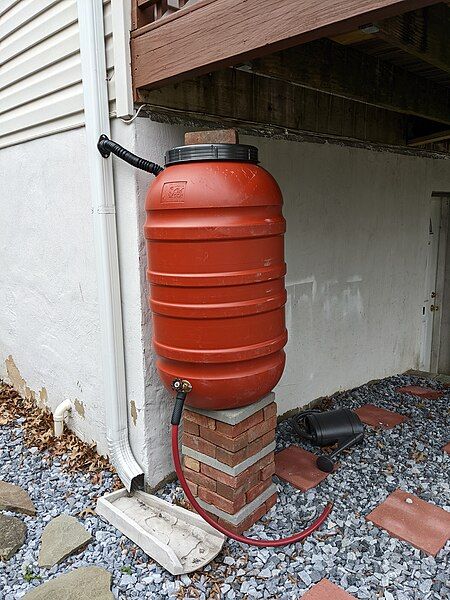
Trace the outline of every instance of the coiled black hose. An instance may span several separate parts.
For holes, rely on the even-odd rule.
[[[156,176],[164,170],[164,168],[157,164],[136,155],[126,149],[103,134],[100,137],[97,146],[100,153],[104,158],[108,158],[112,152],[114,154],[119,158],[130,164],[134,167],[150,173]]]

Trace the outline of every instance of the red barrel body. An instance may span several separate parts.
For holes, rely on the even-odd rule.
[[[256,401],[272,390],[281,377],[285,363],[284,346],[287,340],[284,307],[286,301],[284,249],[285,220],[282,215],[282,199],[280,189],[271,175],[257,164],[224,160],[195,161],[170,164],[152,183],[146,199],[147,217],[145,227],[150,288],[150,305],[153,316],[153,342],[157,357],[157,369],[168,390],[174,378],[188,379],[194,388],[187,398],[187,404],[206,409],[224,409],[244,406]]]

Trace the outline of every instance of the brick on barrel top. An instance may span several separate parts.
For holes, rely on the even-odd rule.
[[[253,405],[237,409],[218,411],[207,411],[186,407],[183,416],[183,440],[184,472],[190,488],[202,506],[212,517],[235,533],[241,533],[249,528],[257,521],[275,504],[277,499],[276,490],[272,480],[275,469],[274,457],[277,410],[273,392]]]

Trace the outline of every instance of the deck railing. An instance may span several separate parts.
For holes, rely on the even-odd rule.
[[[183,8],[194,4],[200,0],[132,0],[133,4],[133,30],[155,22],[165,17],[169,16]]]

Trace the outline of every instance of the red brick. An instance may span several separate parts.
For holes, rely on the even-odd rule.
[[[216,491],[217,484],[215,480],[203,474],[189,469],[185,469],[184,472],[185,476],[188,481],[203,487],[212,491]]]
[[[207,428],[212,429],[216,429],[216,421],[213,419],[204,415],[195,412],[188,409],[185,409],[183,413],[183,420],[188,420],[201,426]]]
[[[272,402],[272,403],[265,407],[264,410],[264,420],[267,420],[275,416],[276,418],[277,414],[277,406],[275,402]]]
[[[247,434],[249,443],[250,443],[262,436],[271,431],[275,431],[276,429],[277,421],[276,416],[272,416],[258,425],[248,431]]]
[[[185,145],[198,144],[215,144],[222,143],[235,144],[239,143],[239,138],[237,130],[233,129],[219,129],[217,130],[206,131],[186,132],[185,135]]]
[[[266,507],[264,503],[238,525],[233,525],[229,523],[225,520],[221,518],[218,522],[232,532],[237,534],[241,534],[248,529],[265,515],[267,511]]]
[[[200,426],[197,424],[193,422],[188,420],[184,420],[183,425],[183,431],[187,433],[189,433],[196,436],[199,436],[200,432]]]
[[[260,473],[256,472],[249,477],[247,477],[245,482],[239,488],[234,488],[221,482],[217,482],[217,493],[225,498],[233,501],[240,497],[245,496],[246,492],[259,483],[259,474]]]
[[[262,409],[255,413],[246,419],[235,425],[231,425],[217,421],[217,431],[229,437],[236,437],[263,421],[264,416]]]
[[[198,488],[198,497],[204,501],[212,505],[216,508],[221,510],[229,514],[234,514],[238,512],[245,504],[245,496],[240,497],[234,501],[227,500],[227,499],[210,490],[203,488],[200,485]]]
[[[245,525],[246,521],[242,524],[236,526],[222,519],[218,519],[218,523],[227,529],[227,530],[236,535],[242,535],[242,534],[246,529]],[[210,512],[208,516],[212,516]],[[247,529],[249,528],[248,526]]]
[[[256,463],[260,471],[269,465],[274,461],[274,452],[270,452],[262,458]]]
[[[248,447],[244,448],[237,452],[230,452],[222,448],[218,447],[216,449],[216,454],[217,460],[230,466],[235,466],[239,464],[245,460],[248,456]]]
[[[184,466],[187,468],[197,472],[200,472],[200,462],[190,457],[186,456],[184,456]]]
[[[246,494],[246,502],[249,503],[256,499],[259,496],[273,483],[270,479],[266,479],[265,481],[261,481],[256,485],[249,489]]]
[[[275,440],[276,433],[275,429],[271,429],[271,430],[253,442],[253,445],[260,441],[260,451]],[[252,453],[255,454],[256,452]]]
[[[211,457],[216,457],[216,446],[208,441],[198,437],[192,435],[187,433],[183,433],[183,444],[192,449]]]
[[[206,428],[200,427],[200,437],[201,437],[220,447],[225,449],[230,452],[236,452],[247,446],[249,442],[248,435],[251,430],[233,438],[227,436],[215,430],[211,430]]]
[[[268,512],[277,502],[277,493],[274,493],[270,498],[266,500],[265,504],[266,512]]]
[[[230,466],[236,466],[248,458],[253,456],[262,450],[275,439],[275,430],[273,430],[260,437],[245,448],[237,452],[233,453],[218,447],[216,450],[216,456],[217,460]]]
[[[274,461],[274,453],[272,452],[262,458],[243,472],[236,476],[229,475],[223,472],[203,463],[200,463],[200,468],[201,472],[217,481],[234,488],[238,488],[245,484],[255,474],[259,475],[260,471]]]
[[[271,479],[272,477],[275,473],[276,466],[275,465],[274,457],[274,453],[271,453],[272,457],[272,462],[268,465],[261,469],[260,474],[260,479],[262,480]]]
[[[198,488],[197,484],[193,483],[192,483],[188,481],[188,486],[194,496],[197,496],[198,494]]]
[[[201,472],[217,481],[234,488],[238,488],[244,483],[246,479],[249,475],[251,470],[255,472],[259,470],[254,466],[253,466],[237,476],[229,475],[210,466],[202,463],[201,466]]]

